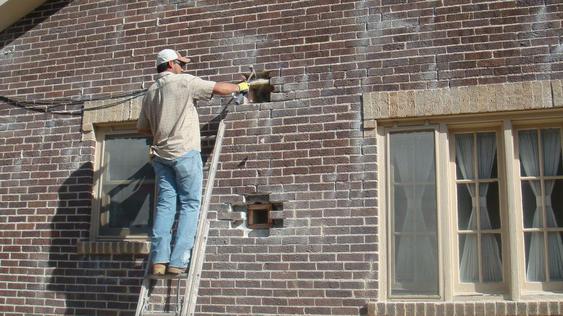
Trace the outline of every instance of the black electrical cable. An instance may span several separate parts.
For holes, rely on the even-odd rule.
[[[16,98],[12,98],[4,96],[0,96],[0,101],[1,101],[12,106],[22,108],[31,111],[43,113],[47,113],[67,115],[81,115],[83,112],[97,110],[112,107],[131,100],[146,94],[146,89],[124,94],[111,96],[98,96],[82,99],[78,99],[64,98],[48,100],[24,100]],[[79,110],[53,110],[53,109],[64,106],[81,105],[85,102],[90,101],[99,101],[114,100],[117,99],[121,99],[115,102],[94,107],[86,108],[82,108]]]

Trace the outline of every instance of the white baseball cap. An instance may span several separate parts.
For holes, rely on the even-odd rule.
[[[182,57],[179,53],[174,50],[170,49],[162,49],[157,55],[156,60],[156,64],[158,65],[174,60],[179,60],[185,63],[187,63],[191,61],[191,59],[186,57]]]

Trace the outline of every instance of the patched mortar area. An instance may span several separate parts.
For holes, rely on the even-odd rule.
[[[270,193],[253,193],[251,194],[246,194],[242,196],[242,201],[238,203],[227,204],[227,210],[220,212],[219,220],[231,220],[231,228],[236,229],[244,230],[244,237],[269,237],[271,228],[283,228],[283,201],[270,201]]]

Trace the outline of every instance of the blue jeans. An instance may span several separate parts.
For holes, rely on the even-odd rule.
[[[186,268],[190,260],[191,251],[194,245],[195,234],[197,229],[201,198],[203,172],[201,155],[199,151],[193,150],[174,160],[168,160],[155,156],[152,161],[157,180],[158,193],[156,210],[151,239],[151,254],[153,263],[169,263],[169,267]],[[174,246],[171,253],[171,232],[177,210],[179,215]]]

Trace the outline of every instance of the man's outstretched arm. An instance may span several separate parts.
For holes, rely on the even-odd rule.
[[[213,90],[214,95],[215,94],[222,95],[229,95],[232,93],[244,92],[248,91],[249,87],[248,83],[244,80],[242,83],[236,84],[225,82],[219,82],[215,83]]]

